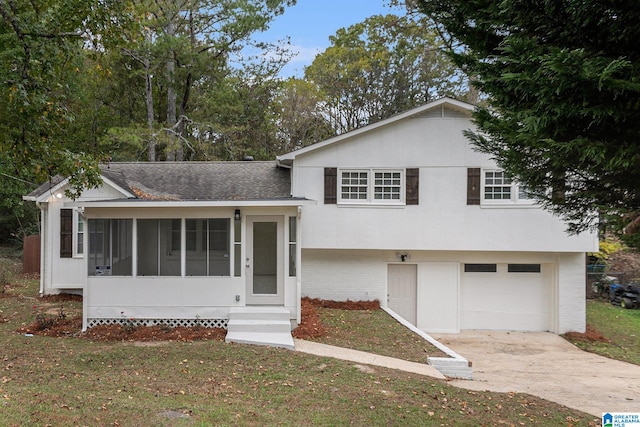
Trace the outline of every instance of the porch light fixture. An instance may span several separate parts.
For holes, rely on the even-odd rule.
[[[237,221],[239,221],[241,217],[240,211],[239,209],[235,209],[234,215],[234,219]]]
[[[408,253],[397,253],[396,256],[403,262],[404,262],[408,259],[410,259],[410,254]]]

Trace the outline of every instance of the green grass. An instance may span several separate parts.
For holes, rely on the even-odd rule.
[[[396,321],[383,310],[346,310],[323,308],[317,308],[321,321],[328,328],[329,335],[313,340],[323,343],[383,355],[426,364],[427,357],[447,357],[444,353]]]
[[[611,358],[635,364],[640,366],[640,309],[625,309],[600,300],[587,300],[587,324],[596,331],[603,335],[609,342],[589,341],[569,339],[580,348],[587,351]]]
[[[18,274],[14,263],[0,264],[7,271],[11,284],[0,300],[0,377],[0,426],[109,426],[342,425],[459,425],[464,426],[495,425],[600,425],[592,416],[526,394],[478,392],[455,388],[446,382],[412,374],[375,367],[373,372],[364,372],[352,363],[274,348],[227,344],[219,341],[173,342],[146,344],[124,342],[96,343],[80,337],[52,338],[39,336],[29,337],[15,331],[34,321],[35,307],[43,307],[47,301],[37,298],[38,280],[27,280]],[[65,302],[65,310],[79,310],[79,302]],[[374,345],[393,347],[395,342],[382,339]],[[368,328],[368,335],[376,335],[376,329]],[[339,315],[334,314],[335,321],[341,321]]]

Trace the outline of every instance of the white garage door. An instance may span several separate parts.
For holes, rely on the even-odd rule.
[[[461,317],[461,329],[480,329],[534,331],[546,331],[550,329],[551,286],[551,265],[539,264],[462,264],[462,271],[460,303]]]

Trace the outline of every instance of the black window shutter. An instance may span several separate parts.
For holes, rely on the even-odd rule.
[[[480,184],[481,172],[480,168],[468,168],[467,185],[467,205],[480,205]]]
[[[406,186],[406,205],[419,205],[419,168],[407,168],[405,172]]]
[[[71,258],[73,255],[73,244],[72,246],[73,238],[73,218],[72,209],[61,209],[60,214],[60,258]]]
[[[324,204],[337,204],[337,168],[324,168]]]

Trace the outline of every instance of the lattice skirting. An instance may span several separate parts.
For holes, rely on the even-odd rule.
[[[95,318],[87,319],[88,328],[90,328],[101,325],[122,325],[124,324],[134,326],[153,326],[162,325],[170,327],[195,327],[197,326],[207,328],[222,328],[227,329],[228,319],[145,319]]]

